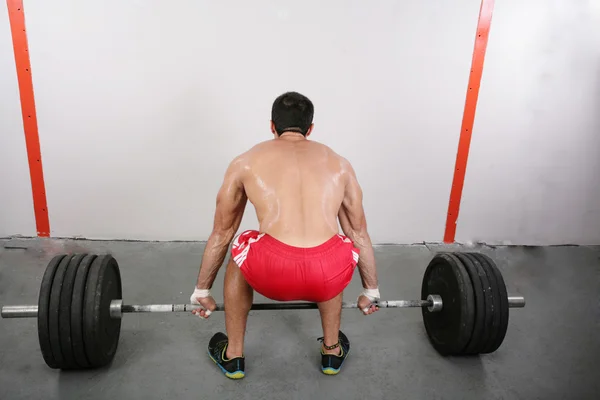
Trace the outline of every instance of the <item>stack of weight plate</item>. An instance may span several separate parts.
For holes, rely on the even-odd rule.
[[[507,331],[509,314],[508,295],[503,277],[493,261],[487,256],[477,253],[437,253],[428,266],[423,277],[421,298],[426,299],[428,294],[437,294],[442,297],[443,307],[442,312],[431,312],[426,308],[422,309],[425,328],[433,347],[442,355],[469,355],[490,353],[498,349],[503,341]]]
[[[123,298],[119,268],[115,259],[109,255],[100,256],[85,254],[65,255],[56,255],[49,263],[43,277],[38,300],[38,333],[41,352],[46,363],[50,368],[69,369],[81,369],[101,367],[109,363],[113,358],[117,349],[120,334],[121,320],[110,318],[109,307],[111,300]]]

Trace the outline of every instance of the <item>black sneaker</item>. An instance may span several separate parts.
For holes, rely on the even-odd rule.
[[[342,365],[349,353],[350,347],[349,341],[345,334],[341,331],[339,331],[339,340],[338,344],[341,350],[339,355],[329,354],[324,354],[321,347],[321,353],[322,357],[321,362],[321,369],[324,374],[330,375],[334,375],[338,374],[340,370]],[[322,337],[317,340],[323,342],[324,338]]]
[[[245,357],[236,357],[229,360],[225,358],[228,342],[228,338],[224,333],[218,332],[209,340],[208,351],[209,356],[228,378],[233,379],[242,379],[245,375]]]

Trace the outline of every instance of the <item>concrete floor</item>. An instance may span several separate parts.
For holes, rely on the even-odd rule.
[[[504,275],[510,293],[526,296],[527,308],[511,310],[509,329],[504,343],[495,354],[470,358],[443,358],[436,353],[427,340],[419,309],[384,310],[365,318],[358,311],[344,310],[342,328],[351,340],[352,352],[341,374],[335,377],[322,375],[318,369],[320,325],[317,311],[251,312],[246,345],[246,378],[240,381],[227,380],[205,354],[207,342],[215,331],[224,329],[223,315],[217,312],[206,322],[187,314],[160,314],[128,315],[124,318],[119,349],[111,366],[101,370],[65,373],[50,369],[44,363],[39,349],[35,319],[0,320],[0,399],[100,399],[224,399],[276,399],[383,399],[600,399],[600,247],[498,248],[477,247],[468,249],[486,253],[496,260]],[[111,252],[120,263],[126,303],[186,303],[193,288],[204,243],[119,242],[12,239],[0,241],[0,304],[35,304],[45,264],[53,255],[62,252]],[[460,249],[455,246],[388,246],[376,248],[382,295],[386,299],[419,299],[422,274],[433,253],[443,249]],[[349,300],[359,292],[359,279],[357,273],[347,292]],[[222,270],[214,291],[216,299],[222,299]],[[257,294],[255,302],[266,300]]]

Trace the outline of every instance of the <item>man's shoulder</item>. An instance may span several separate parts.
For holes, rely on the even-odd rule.
[[[252,163],[253,155],[263,149],[268,146],[270,141],[266,140],[268,141],[259,142],[243,152],[235,156],[230,162],[229,168],[233,170],[244,170]]]
[[[344,157],[330,146],[320,142],[314,141],[311,141],[312,144],[327,152],[328,154],[329,155],[337,158],[341,161],[347,162],[347,159]]]
[[[351,167],[350,161],[344,156],[335,150],[331,147],[322,143],[318,144],[323,147],[329,154],[331,156],[335,157],[339,162],[341,167],[345,170]]]

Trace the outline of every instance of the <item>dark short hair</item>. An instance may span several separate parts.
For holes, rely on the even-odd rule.
[[[305,96],[296,92],[286,92],[275,99],[272,108],[271,119],[274,123],[277,134],[280,135],[285,131],[294,131],[306,135],[313,121],[314,109],[313,103]]]

